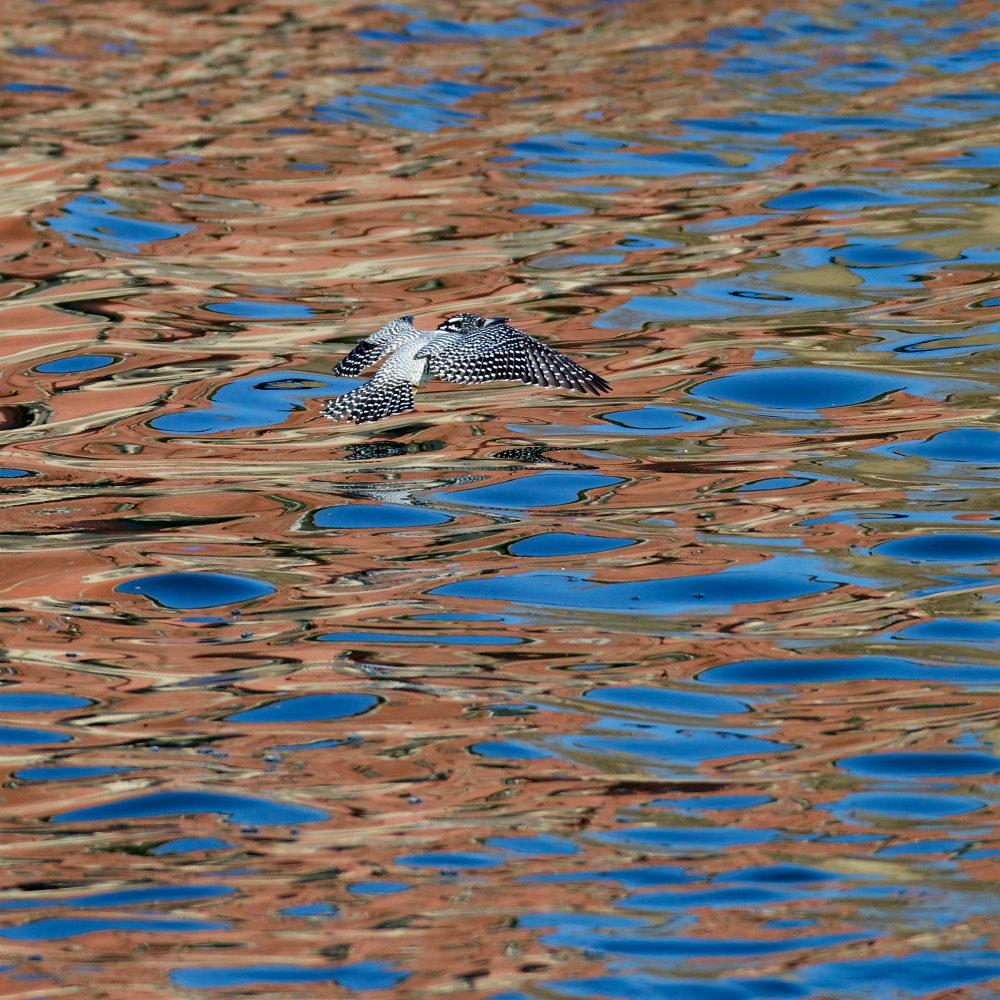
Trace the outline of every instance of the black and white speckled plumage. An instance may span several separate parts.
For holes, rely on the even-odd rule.
[[[406,380],[377,377],[346,394],[326,400],[321,413],[334,421],[347,419],[357,423],[375,421],[414,409],[414,396],[412,384]]]
[[[491,381],[520,381],[526,384],[556,387],[597,395],[611,390],[610,385],[603,379],[548,345],[506,323],[505,319],[498,318],[479,325],[481,318],[472,314],[463,314],[446,321],[438,331],[441,335],[431,341],[416,354],[417,358],[426,357],[432,375],[446,381],[470,384]]]
[[[413,324],[413,315],[399,317],[389,322],[370,336],[360,341],[332,370],[336,374],[351,377],[356,376],[408,341],[429,335],[431,331],[419,331]]]
[[[509,325],[503,317],[488,319],[468,313],[449,317],[436,331],[419,331],[413,324],[413,316],[397,318],[360,343],[333,369],[338,375],[356,375],[389,355],[372,380],[347,394],[327,400],[322,411],[329,419],[368,422],[414,409],[413,387],[422,385],[430,376],[455,383],[473,384],[491,381],[520,381],[527,384],[562,388],[596,395],[611,391],[610,385],[603,379],[541,341]]]

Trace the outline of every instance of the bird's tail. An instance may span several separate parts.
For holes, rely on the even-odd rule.
[[[409,381],[376,378],[343,395],[326,400],[321,412],[331,420],[347,420],[359,423],[375,421],[414,409],[414,399],[413,388]]]

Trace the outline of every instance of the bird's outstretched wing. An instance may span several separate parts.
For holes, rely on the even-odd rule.
[[[367,340],[361,340],[333,369],[334,374],[350,377],[356,376],[379,361],[391,349],[383,345],[374,344]]]
[[[327,399],[321,412],[331,420],[347,420],[356,423],[372,422],[414,409],[414,399],[413,388],[409,381],[392,377],[380,378],[380,373],[375,378],[346,394]]]
[[[405,315],[392,320],[358,343],[333,369],[334,374],[352,377],[371,367],[406,341],[423,333],[413,326],[413,315]]]
[[[556,387],[597,395],[611,391],[611,386],[602,378],[548,345],[504,322],[492,321],[484,327],[466,335],[448,335],[436,338],[418,353],[417,358],[426,357],[432,375],[442,380],[459,383],[477,383],[497,380]]]

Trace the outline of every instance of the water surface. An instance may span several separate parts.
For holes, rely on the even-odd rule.
[[[996,894],[998,558],[1000,251],[994,175],[1000,162],[999,11],[983,2],[823,2],[768,9],[724,2],[399,5],[10,1],[0,74],[3,373],[0,405],[5,876],[0,894],[3,975],[10,996],[203,997],[459,996],[482,1000],[985,999],[1000,985]],[[357,384],[330,371],[357,339],[403,312],[429,323],[465,309],[506,316],[611,380],[615,393],[599,399],[519,386],[425,386],[414,412],[361,428],[324,420],[319,401]]]

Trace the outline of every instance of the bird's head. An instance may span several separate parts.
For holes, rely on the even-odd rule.
[[[472,334],[486,327],[492,320],[488,320],[478,314],[470,313],[463,313],[448,317],[437,329],[442,332],[466,334]]]

